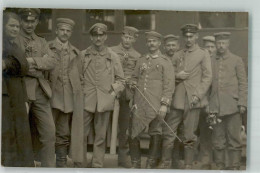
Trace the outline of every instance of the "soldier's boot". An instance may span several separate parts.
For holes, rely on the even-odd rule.
[[[59,147],[57,148],[56,149],[56,167],[61,167],[59,168],[66,167],[67,167],[67,148],[65,147]]]
[[[127,148],[119,148],[118,153],[118,165],[119,167],[130,168],[132,167],[131,163],[131,159],[129,155],[129,149]]]
[[[229,158],[229,163],[231,164],[229,168],[229,170],[240,170],[241,155],[241,151],[239,150],[229,150],[229,155],[230,153]]]
[[[172,167],[172,152],[173,146],[169,147],[162,147],[162,155],[161,159],[162,158],[160,163],[158,167],[160,169],[171,169]]]
[[[161,135],[152,135],[150,139],[149,150],[149,155],[147,159],[146,168],[148,169],[152,169],[157,167],[158,165],[158,161],[160,157],[161,143]]]
[[[129,146],[130,150],[131,162],[132,163],[131,168],[133,168],[137,169],[141,168],[141,154],[140,143],[139,139],[135,138],[131,139],[130,137],[129,140]]]
[[[192,168],[194,156],[194,149],[190,147],[185,147],[184,150],[184,161],[185,169],[192,169],[193,167]]]
[[[218,149],[214,149],[213,152],[213,159],[216,165],[218,171],[219,170],[225,170],[225,151],[223,149],[219,149],[218,151]]]

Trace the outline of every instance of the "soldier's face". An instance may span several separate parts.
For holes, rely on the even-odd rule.
[[[214,42],[213,42],[208,41],[204,42],[204,48],[207,49],[211,57],[212,56],[216,53],[216,46]]]
[[[198,34],[196,33],[185,33],[184,35],[184,39],[186,47],[189,47],[187,48],[194,46],[196,43],[198,38]]]
[[[221,53],[222,54],[226,52],[229,48],[229,40],[217,40],[216,42],[216,46],[218,53]]]
[[[127,34],[123,34],[121,38],[122,39],[122,43],[123,47],[128,49],[132,47],[133,44],[136,40],[136,38]]]
[[[4,31],[5,31],[5,35],[11,39],[16,38],[18,36],[20,29],[20,25],[19,21],[13,18],[9,18],[8,22],[6,23]]]
[[[22,19],[21,23],[21,27],[24,32],[29,35],[33,33],[38,23],[38,19],[29,20],[25,19]]]
[[[149,51],[154,52],[152,51],[157,51],[159,48],[161,44],[161,41],[159,39],[155,38],[148,38],[147,41],[147,46],[149,50]]]
[[[100,34],[94,33],[91,35],[91,40],[94,45],[98,47],[103,46],[104,45],[107,38],[107,35],[103,33],[104,34]]]
[[[64,43],[67,42],[70,37],[71,37],[72,33],[72,28],[70,26],[62,25],[58,27],[56,31],[57,36],[60,41]]]
[[[165,51],[167,55],[171,56],[175,54],[174,53],[179,49],[179,44],[177,40],[173,40],[171,41],[167,41],[164,46]]]

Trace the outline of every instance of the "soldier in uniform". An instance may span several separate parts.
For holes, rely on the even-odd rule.
[[[81,76],[82,72],[81,54],[79,50],[72,45],[69,41],[73,31],[73,28],[75,24],[73,20],[66,18],[58,18],[57,21],[56,38],[48,43],[49,47],[52,51],[58,63],[55,68],[51,71],[50,76],[51,87],[53,92],[51,100],[52,111],[56,127],[56,142],[55,146],[56,158],[56,167],[66,167],[67,157],[70,148],[71,150],[71,157],[74,162],[82,162],[83,160],[83,138],[83,95],[80,76]],[[76,164],[75,164],[75,166],[81,166]]]
[[[126,81],[127,84],[129,80],[130,79],[136,65],[137,60],[139,59],[141,55],[133,48],[133,44],[135,43],[138,36],[138,31],[136,28],[129,26],[125,26],[122,33],[121,39],[121,43],[118,45],[111,48],[115,53],[117,53],[120,58],[121,63]],[[128,136],[126,132],[129,126],[130,116],[130,110],[129,103],[133,96],[133,94],[129,87],[129,85],[126,85],[126,87],[120,97],[120,101],[119,122],[119,136],[118,161],[118,165],[123,167],[130,168],[131,166],[131,162],[128,155],[129,151],[129,147]]]
[[[166,114],[169,105],[170,105],[172,97],[174,76],[174,71],[172,66],[167,57],[162,54],[159,49],[161,43],[162,35],[154,31],[149,31],[151,32],[146,32],[146,41],[149,52],[141,57],[138,61],[134,72],[132,76],[132,80],[133,86],[135,90],[134,99],[134,105],[135,109],[131,120],[130,132],[131,136],[130,141],[130,151],[132,162],[132,166],[135,168],[141,168],[140,138],[140,133],[147,129],[150,136],[149,154],[146,165],[146,168],[155,168],[157,165],[159,157],[159,153],[161,148],[162,122]]]
[[[92,120],[94,121],[94,131],[95,135],[93,147],[92,167],[103,167],[104,158],[106,147],[106,135],[109,123],[110,117],[111,112],[113,111],[115,99],[124,89],[124,75],[119,56],[110,49],[104,44],[107,38],[107,26],[101,23],[95,23],[89,30],[92,45],[86,49],[82,51],[83,66],[84,104],[84,126],[85,144],[87,141],[87,137],[89,133],[90,129],[90,125]]]
[[[44,77],[44,72],[51,70],[56,66],[56,62],[51,52],[45,39],[40,37],[36,35],[34,31],[39,21],[40,9],[31,9],[25,8],[27,9],[20,9],[19,13],[21,17],[21,31],[19,37],[19,43],[22,50],[25,54],[25,56],[29,64],[29,71],[25,78],[25,83],[27,91],[29,102],[29,112],[35,122],[37,130],[39,134],[39,139],[41,146],[39,153],[40,160],[43,167],[55,167],[55,126],[52,115],[50,103],[51,94],[51,90],[50,86],[48,82]]]
[[[173,108],[171,111],[172,119],[169,123],[173,130],[175,131],[180,123],[183,122],[184,126],[184,159],[185,169],[192,169],[192,166],[194,154],[194,146],[197,140],[195,132],[197,130],[201,108],[205,107],[208,103],[207,99],[206,94],[210,86],[212,81],[212,77],[211,60],[208,52],[198,46],[197,42],[198,36],[198,27],[193,24],[186,24],[181,28],[183,35],[185,43],[185,48],[175,54],[173,59],[176,60],[176,70],[175,68],[176,76],[176,81],[177,81],[172,103]],[[174,142],[174,136],[171,141]]]
[[[242,148],[240,135],[241,127],[242,123],[241,116],[246,113],[247,103],[247,95],[248,91],[247,78],[244,64],[241,57],[235,55],[229,51],[230,39],[230,32],[222,32],[214,34],[216,42],[217,53],[215,59],[216,57],[216,63],[214,63],[215,72],[213,78],[212,87],[209,98],[209,112],[216,114],[217,117],[223,121],[213,126],[212,140],[213,150],[213,158],[219,170],[225,169],[225,148],[228,152],[228,156],[230,167],[228,168],[236,170],[240,168],[241,152]]]
[[[179,42],[179,36],[176,36],[172,34],[168,34],[170,35],[166,35],[164,38],[164,44],[165,56],[169,58],[171,60],[174,56],[175,52],[177,52],[178,51],[180,47]]]
[[[201,167],[201,169],[207,169],[205,170],[211,169],[212,151],[212,144],[210,138],[211,140],[211,130],[209,129],[209,125],[206,121],[208,114],[208,107],[207,105],[206,109],[202,109],[199,122],[200,143],[200,149],[199,158],[202,164]],[[206,36],[202,38],[203,42],[203,46],[209,53],[211,58],[212,68],[212,74],[214,74],[214,67],[216,51],[215,38],[214,36]]]

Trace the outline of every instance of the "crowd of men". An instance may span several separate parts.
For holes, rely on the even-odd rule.
[[[122,32],[121,41],[117,46],[111,47],[106,46],[107,34],[107,25],[100,23],[94,24],[89,30],[91,44],[87,49],[80,51],[69,42],[76,22],[68,18],[57,18],[56,37],[52,41],[46,42],[44,38],[37,36],[34,31],[39,21],[40,9],[20,9],[18,14],[22,20],[17,19],[20,29],[18,36],[14,39],[28,64],[28,71],[23,78],[28,99],[25,105],[27,109],[32,137],[32,146],[36,146],[32,160],[40,161],[42,167],[66,167],[68,155],[73,161],[75,167],[86,167],[87,141],[92,121],[94,126],[93,155],[90,167],[97,168],[103,167],[106,148],[106,137],[112,113],[114,109],[115,99],[119,100],[120,107],[118,121],[119,132],[118,137],[118,167],[141,168],[140,134],[147,130],[150,137],[149,152],[145,168],[153,168],[170,169],[172,166],[176,140],[184,145],[184,169],[193,169],[194,158],[197,142],[200,137],[200,150],[201,160],[205,169],[210,169],[213,161],[216,165],[216,169],[240,169],[241,150],[242,148],[240,134],[242,122],[241,117],[246,113],[247,103],[247,76],[242,59],[229,51],[230,39],[231,32],[224,32],[216,33],[212,36],[203,37],[204,48],[198,47],[199,31],[198,25],[186,24],[181,29],[185,43],[184,47],[180,48],[180,37],[172,34],[164,36],[154,30],[145,33],[148,52],[142,55],[132,47],[138,38],[138,29],[131,26],[125,26]],[[7,60],[3,59],[3,70],[8,69]],[[181,125],[183,137],[179,137],[177,132]],[[229,165],[226,165],[225,156],[228,151]],[[14,166],[8,162],[1,160],[5,166]],[[160,51],[161,45],[164,49],[165,54]],[[9,27],[10,19],[5,24]],[[212,125],[212,130],[207,127]],[[19,166],[31,166],[27,164]],[[197,136],[198,127],[200,132]],[[3,155],[5,159],[9,159]]]

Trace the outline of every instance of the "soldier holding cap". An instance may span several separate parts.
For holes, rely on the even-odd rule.
[[[50,79],[52,91],[52,96],[51,101],[52,111],[56,127],[56,143],[55,147],[56,153],[56,167],[66,167],[68,151],[70,151],[70,156],[74,162],[82,162],[83,160],[83,96],[80,76],[82,75],[82,70],[81,55],[80,51],[71,44],[69,40],[72,34],[74,25],[75,25],[74,21],[68,18],[57,18],[56,38],[48,43],[49,47],[52,51],[58,63],[55,67],[50,74]],[[75,164],[76,167],[81,165]]]
[[[199,158],[201,162],[202,163],[201,168],[202,169],[208,170],[211,169],[212,151],[212,141],[207,139],[211,139],[211,133],[212,133],[207,122],[206,121],[208,114],[208,107],[207,105],[206,109],[202,109],[201,111],[199,123],[200,139],[200,151]],[[211,58],[212,70],[212,72],[213,76],[215,72],[214,68],[216,51],[215,38],[214,36],[206,36],[202,38],[203,42],[203,46],[209,53]]]
[[[131,120],[130,135],[131,133],[130,144],[130,151],[132,162],[134,168],[141,168],[140,138],[139,134],[149,127],[148,132],[150,136],[149,154],[146,165],[146,168],[155,168],[158,163],[161,146],[162,124],[162,120],[165,116],[169,106],[171,102],[174,85],[174,71],[172,66],[167,57],[162,54],[159,49],[161,43],[162,35],[154,31],[149,31],[151,32],[146,32],[146,42],[149,52],[141,57],[138,61],[134,72],[132,76],[133,83],[136,83],[134,98],[134,107],[135,109]],[[147,100],[142,96],[144,95],[147,99]],[[153,110],[152,105],[154,108]]]
[[[197,43],[198,35],[198,29],[197,25],[191,24],[187,24],[181,28],[183,35],[185,43],[185,48],[175,54],[176,66],[175,73],[176,71],[176,80],[179,80],[174,93],[172,105],[173,109],[171,110],[173,119],[170,124],[173,130],[176,130],[179,124],[183,121],[184,127],[184,159],[185,169],[192,169],[192,166],[194,154],[194,144],[196,143],[197,139],[195,132],[198,126],[200,111],[203,107],[207,105],[207,99],[206,94],[211,84],[212,78],[211,62],[209,54],[206,50],[200,48]]]
[[[33,9],[27,8],[25,9],[20,9],[19,13],[21,17],[21,30],[19,38],[19,42],[29,64],[29,71],[25,77],[25,81],[29,103],[29,111],[31,116],[35,123],[37,130],[39,134],[39,139],[41,146],[39,153],[41,164],[41,166],[46,167],[55,167],[55,126],[52,115],[50,103],[51,93],[51,89],[48,81],[44,79],[44,72],[48,72],[54,68],[56,64],[55,58],[49,48],[47,43],[44,38],[37,36],[34,31],[39,21],[40,9]]]
[[[213,128],[212,138],[213,150],[213,157],[214,161],[219,169],[225,169],[225,151],[227,148],[229,154],[228,158],[230,163],[229,169],[233,169],[236,170],[240,168],[240,163],[242,146],[240,136],[240,129],[242,124],[241,115],[246,114],[247,100],[247,95],[248,91],[247,78],[245,68],[242,58],[235,55],[229,51],[230,39],[230,34],[231,33],[227,32],[214,33],[216,44],[217,52],[216,57],[216,63],[213,65],[216,71],[213,77],[212,87],[209,98],[209,113],[215,113],[223,122],[216,124]]]
[[[118,165],[123,167],[127,167],[127,168],[131,167],[131,162],[128,155],[129,151],[129,147],[128,136],[126,132],[129,126],[130,116],[130,110],[129,103],[133,96],[132,90],[130,90],[129,85],[126,85],[126,87],[120,97],[120,102],[119,121],[119,136],[118,161]],[[136,65],[137,60],[139,59],[141,55],[134,49],[133,44],[135,43],[138,36],[138,31],[136,28],[129,26],[125,26],[122,33],[121,38],[121,43],[118,45],[111,48],[113,51],[117,53],[120,58],[121,64],[123,68],[124,74],[126,79],[126,83],[128,83],[130,79]]]
[[[82,51],[83,67],[83,71],[84,103],[84,127],[85,143],[87,143],[87,137],[89,133],[91,121],[94,120],[94,127],[95,137],[93,146],[93,150],[92,167],[103,167],[105,151],[106,149],[106,135],[109,123],[110,117],[111,112],[113,111],[115,100],[124,89],[124,73],[118,55],[106,46],[105,42],[107,38],[107,26],[101,23],[96,23],[89,29],[90,37],[92,45],[86,49]]]

